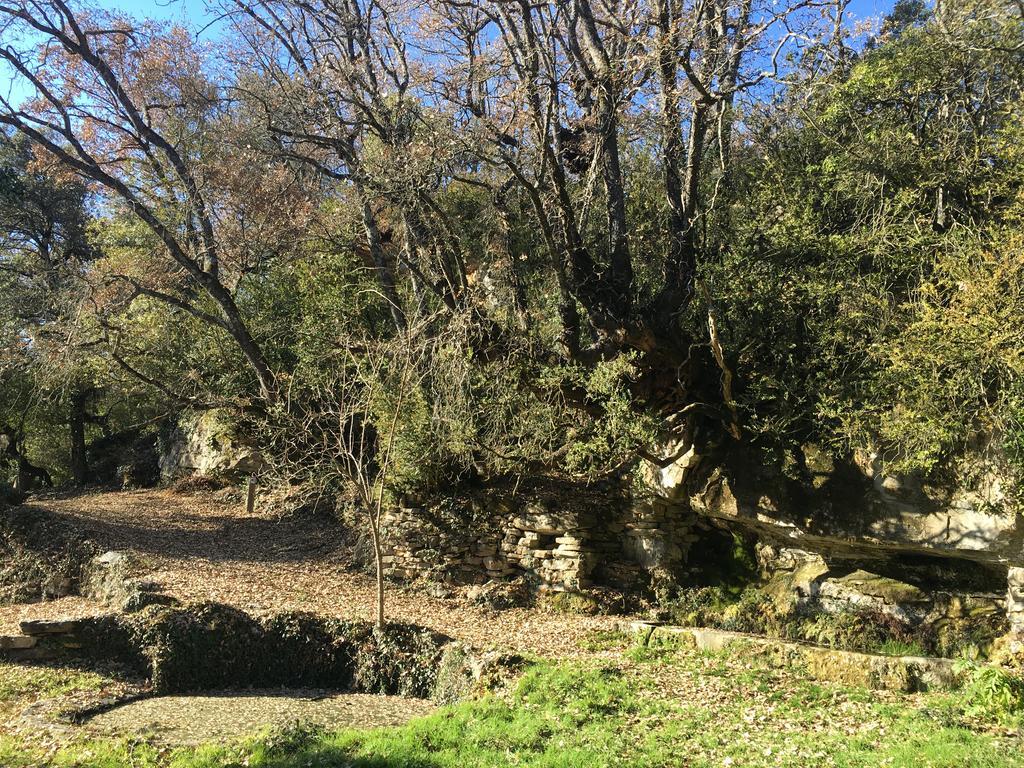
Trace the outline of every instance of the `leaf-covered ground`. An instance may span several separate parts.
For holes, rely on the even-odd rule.
[[[81,768],[184,768],[361,766],[427,768],[489,766],[864,766],[1024,766],[1024,743],[1018,735],[971,715],[964,694],[899,694],[853,689],[813,682],[797,669],[778,668],[752,650],[734,649],[722,654],[634,647],[631,640],[609,630],[614,620],[519,609],[494,613],[457,599],[435,599],[415,590],[394,588],[389,595],[393,618],[424,624],[474,644],[520,651],[538,660],[516,688],[428,713],[426,703],[346,700],[319,704],[300,692],[296,698],[252,692],[211,702],[211,696],[147,700],[77,725],[68,713],[145,689],[145,681],[123,679],[115,670],[0,664],[0,767],[23,768],[47,765]],[[146,491],[129,493],[98,493],[35,502],[81,527],[104,548],[131,550],[145,576],[184,600],[215,599],[255,612],[298,608],[347,617],[370,617],[373,581],[350,567],[339,532],[328,526],[262,514],[251,517],[223,497]],[[19,618],[106,610],[79,597],[4,609],[5,630]]]
[[[211,493],[183,494],[168,489],[118,492],[96,492],[36,500],[31,505],[45,510],[80,529],[103,548],[130,551],[143,569],[139,574],[185,602],[211,600],[230,604],[254,614],[301,609],[346,618],[372,619],[376,588],[371,577],[352,568],[340,529],[328,521],[278,517],[271,509],[247,515],[242,501]],[[494,612],[469,604],[462,598],[442,599],[395,585],[388,590],[388,619],[424,625],[484,649],[494,647],[551,658],[563,658],[577,653],[582,638],[592,630],[612,627],[614,618],[588,617],[522,609]],[[94,614],[110,609],[77,596],[23,606],[0,606],[0,634],[14,632],[18,620]]]
[[[144,734],[158,742],[177,745],[193,745],[239,738],[268,727],[286,727],[296,722],[327,728],[370,728],[391,725],[401,725],[414,718],[430,714],[436,708],[429,701],[398,696],[362,694],[338,694],[327,691],[242,691],[209,693],[194,696],[178,695],[143,699],[101,713],[89,719],[86,724],[89,732],[104,735]]]
[[[45,765],[81,768],[239,768],[246,765],[273,768],[363,767],[462,768],[493,766],[546,766],[552,768],[596,768],[600,766],[641,766],[870,767],[917,768],[922,766],[997,768],[1024,766],[1024,744],[1017,735],[965,718],[966,703],[959,694],[895,694],[816,683],[797,670],[776,668],[754,650],[735,648],[719,653],[632,647],[628,639],[606,635],[587,645],[605,649],[605,655],[560,663],[542,662],[532,667],[514,689],[444,708],[402,726],[360,730],[328,730],[303,721],[298,707],[294,723],[235,740],[224,734],[201,747],[172,747],[161,733],[147,733],[126,719],[119,738],[98,737],[94,728],[70,726],[62,732],[0,730],[0,765],[11,768]],[[41,667],[28,674],[25,667],[0,666],[0,704],[9,713],[21,702],[43,695],[64,696],[76,685],[91,687],[103,684],[102,675]],[[202,718],[206,699],[176,698],[180,711]]]

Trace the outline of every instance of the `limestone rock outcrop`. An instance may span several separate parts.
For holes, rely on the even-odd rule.
[[[1019,513],[1005,496],[1001,478],[991,469],[970,472],[971,481],[947,486],[928,485],[916,479],[885,474],[877,456],[863,455],[841,465],[811,445],[790,466],[766,467],[737,450],[726,464],[689,473],[682,484],[661,487],[666,497],[699,514],[725,521],[784,545],[840,558],[886,558],[896,554],[928,555],[959,558],[1001,567],[1024,566],[1024,524]]]
[[[169,438],[164,443],[159,460],[161,478],[166,481],[195,476],[232,481],[237,481],[260,470],[265,464],[265,460],[259,449],[243,436],[224,412],[215,409],[199,412],[188,412],[181,415]]]
[[[177,604],[177,600],[171,596],[163,593],[158,583],[135,577],[140,567],[128,553],[112,550],[98,555],[83,567],[80,591],[82,595],[128,612],[138,611],[150,605],[171,606]]]

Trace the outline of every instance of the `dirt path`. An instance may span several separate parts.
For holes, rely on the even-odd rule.
[[[284,727],[298,722],[330,729],[361,728],[402,725],[412,719],[431,713],[437,707],[429,701],[391,696],[359,694],[335,694],[314,691],[250,692],[215,693],[199,696],[170,696],[140,700],[100,714],[87,721],[84,727],[93,734],[112,736],[138,734],[172,745],[197,745],[208,742],[221,742],[250,735],[264,728]]]
[[[351,570],[339,530],[305,521],[283,520],[267,512],[246,516],[242,504],[227,502],[213,494],[183,494],[168,490],[97,492],[30,502],[30,506],[43,508],[78,527],[103,548],[131,551],[142,565],[143,575],[183,601],[213,600],[230,604],[254,614],[285,610],[304,610],[347,618],[371,619],[375,591],[371,577]],[[391,619],[421,624],[485,649],[496,648],[560,658],[579,654],[581,639],[593,629],[611,629],[615,620],[609,617],[585,617],[522,609],[494,612],[468,604],[460,599],[439,599],[394,584],[389,590],[387,611]],[[45,603],[0,607],[0,634],[12,630],[21,619],[83,615],[104,611],[102,606],[80,598],[66,598]]]

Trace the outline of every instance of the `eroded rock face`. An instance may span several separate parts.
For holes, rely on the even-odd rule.
[[[824,579],[817,589],[817,600],[824,611],[832,613],[861,609],[892,616],[908,623],[923,621],[935,601],[920,588],[894,579],[859,569],[846,575]]]
[[[764,581],[764,590],[773,600],[779,610],[785,611],[813,600],[817,597],[822,579],[829,573],[829,567],[821,555],[791,548],[781,548],[763,543],[757,547],[757,557]]]
[[[994,624],[993,613],[1005,610],[1014,634],[1024,633],[1024,529],[1024,525],[998,461],[966,457],[944,484],[888,473],[879,455],[861,451],[840,462],[813,444],[778,459],[774,465],[742,444],[733,444],[718,463],[699,456],[697,450],[670,447],[661,453],[678,458],[668,466],[649,465],[644,475],[651,492],[687,515],[696,515],[757,538],[771,565],[762,568],[763,587],[781,607],[813,602],[817,610],[837,612],[863,610],[911,623],[951,626],[958,632],[975,619]],[[1009,570],[1009,592],[1004,580]]]
[[[259,471],[264,465],[265,461],[258,448],[241,436],[223,411],[217,409],[195,413],[186,413],[180,417],[177,426],[165,444],[159,460],[161,478],[166,481],[195,476],[235,481]]]
[[[1016,636],[1024,638],[1024,568],[1016,567],[1010,567],[1008,574],[1007,614],[1010,624],[1010,633]]]
[[[910,560],[895,564],[883,560],[867,561],[863,567],[841,559],[827,562],[820,554],[762,544],[758,547],[757,556],[764,581],[762,589],[772,597],[779,611],[790,615],[811,616],[822,614],[857,615],[873,623],[901,628],[931,650],[942,655],[954,656],[969,648],[988,655],[994,641],[1010,627],[1007,617],[1007,601],[999,586],[1000,572],[975,573],[985,567],[965,561],[946,561],[940,558]],[[886,570],[886,574],[870,571],[868,566]]]
[[[81,594],[127,612],[135,612],[151,605],[168,606],[177,605],[177,600],[171,596],[162,593],[159,584],[135,577],[140,568],[128,553],[112,550],[95,557],[84,567],[81,582]]]
[[[737,453],[727,465],[705,469],[699,477],[690,476],[688,484],[670,489],[675,499],[697,513],[729,522],[791,547],[818,552],[831,557],[887,557],[893,554],[927,554],[962,558],[1003,566],[1024,566],[1024,528],[1019,515],[1002,493],[1000,480],[994,473],[978,473],[974,485],[949,488],[929,487],[914,479],[884,475],[877,457],[868,456],[841,466],[822,459],[820,452],[806,446],[803,457],[791,467],[763,467]]]

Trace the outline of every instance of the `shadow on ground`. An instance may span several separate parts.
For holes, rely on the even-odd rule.
[[[139,553],[172,559],[198,558],[214,562],[227,561],[280,563],[316,561],[345,552],[345,531],[339,523],[328,519],[298,516],[281,518],[249,517],[239,514],[198,514],[184,508],[167,511],[165,504],[141,500],[130,510],[99,511],[95,514],[70,513],[41,501],[30,503],[31,508],[48,516],[55,522],[80,532],[104,550],[132,549]]]

